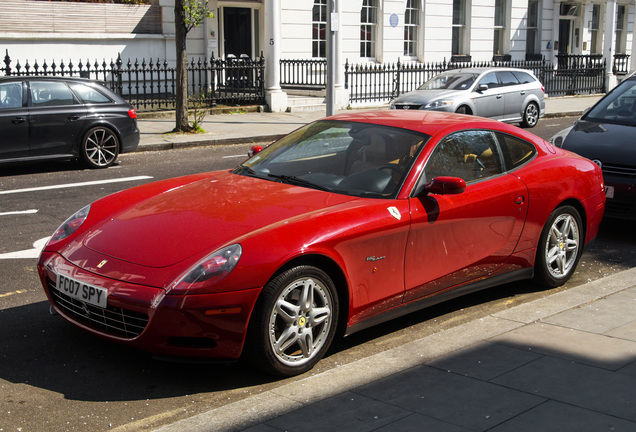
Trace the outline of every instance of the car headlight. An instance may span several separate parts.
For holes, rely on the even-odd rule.
[[[550,143],[557,147],[562,148],[565,139],[572,129],[574,127],[572,126],[569,127],[559,132],[549,139]]]
[[[54,233],[48,243],[50,244],[61,240],[66,238],[76,231],[83,223],[88,216],[91,206],[87,205],[68,218]]]
[[[175,290],[179,291],[183,291],[200,288],[204,286],[209,286],[221,280],[229,274],[236,266],[242,254],[242,248],[239,244],[235,244],[216,251],[202,259],[184,273],[175,283],[171,284],[169,291]]]
[[[439,109],[453,104],[453,100],[437,100],[429,103],[424,106],[424,109]]]

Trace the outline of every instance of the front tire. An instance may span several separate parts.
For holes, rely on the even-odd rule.
[[[571,277],[576,268],[582,252],[584,241],[584,236],[581,218],[578,211],[573,206],[563,206],[554,210],[548,219],[543,229],[538,246],[535,267],[535,280],[539,283],[550,288],[562,285]]]
[[[264,288],[252,318],[245,348],[249,357],[260,368],[270,373],[281,376],[294,376],[310,370],[324,355],[331,343],[336,331],[339,312],[338,298],[335,286],[329,276],[320,269],[310,266],[298,266],[285,271],[270,281]]]
[[[82,159],[87,166],[91,168],[106,168],[114,164],[119,154],[119,140],[116,134],[109,128],[101,126],[97,126],[90,129],[84,137],[80,151]]]
[[[521,124],[523,128],[532,128],[538,124],[539,118],[539,114],[540,116],[538,105],[534,102],[530,102],[524,110],[523,117]]]

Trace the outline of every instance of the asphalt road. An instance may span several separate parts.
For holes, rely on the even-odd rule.
[[[160,362],[143,353],[107,342],[79,331],[59,317],[51,315],[35,269],[37,253],[34,243],[50,235],[64,219],[81,207],[101,197],[141,183],[188,174],[231,167],[244,160],[248,146],[224,146],[122,155],[120,165],[104,170],[85,170],[77,164],[68,162],[3,168],[0,174],[0,344],[0,431],[129,431],[148,430],[278,386],[289,381],[273,379],[240,364],[193,364]],[[498,287],[424,310],[337,341],[329,354],[310,374],[351,362],[409,341],[542,296],[547,294],[528,281]],[[568,284],[551,292],[567,289],[636,265],[636,232],[628,223],[604,222],[599,237],[586,249],[576,273]],[[573,119],[545,119],[532,131],[547,139]]]

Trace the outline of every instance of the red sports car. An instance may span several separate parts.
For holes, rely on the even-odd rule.
[[[103,198],[78,211],[60,226],[42,252],[38,266],[44,289],[54,308],[68,321],[94,334],[160,355],[238,359],[243,353],[268,372],[288,376],[308,371],[325,353],[336,334],[348,334],[420,308],[479,289],[530,277],[547,286],[561,285],[573,274],[585,244],[596,236],[604,209],[605,197],[601,169],[591,161],[561,149],[517,127],[476,117],[426,111],[384,111],[337,115],[311,123],[281,139],[232,170],[199,174],[147,184]]]

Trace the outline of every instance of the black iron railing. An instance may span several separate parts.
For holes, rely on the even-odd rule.
[[[326,83],[327,63],[326,59],[311,59],[307,60],[297,59],[284,59],[280,61],[280,85],[284,88],[293,88],[321,90],[326,88]]]
[[[68,63],[42,62],[35,61],[31,63],[27,60],[23,64],[18,61],[14,67],[7,51],[4,61],[3,75],[22,75],[77,76],[88,78],[102,82],[140,110],[174,109],[176,94],[176,69],[165,60],[128,60],[125,65],[120,57],[109,62],[104,61]],[[201,106],[213,106],[218,103],[231,104],[263,103],[265,98],[264,93],[264,59],[262,55],[257,59],[241,58],[215,59],[214,57],[193,59],[188,63],[188,98],[190,103],[195,103]]]
[[[529,70],[533,72],[544,86],[546,94],[550,96],[603,93],[605,89],[605,62],[602,58],[598,61],[578,56],[582,58],[562,58],[563,67],[555,69],[551,63],[544,60],[536,61],[515,60],[509,61],[463,62],[417,63],[417,62],[385,64],[362,64],[350,65],[347,60],[345,67],[345,88],[350,90],[350,103],[385,103],[402,94],[415,89],[432,77],[442,72],[453,69],[477,67],[511,67]]]
[[[615,54],[614,56],[613,69],[613,73],[617,75],[626,75],[629,71],[629,61],[630,55],[626,54]]]

